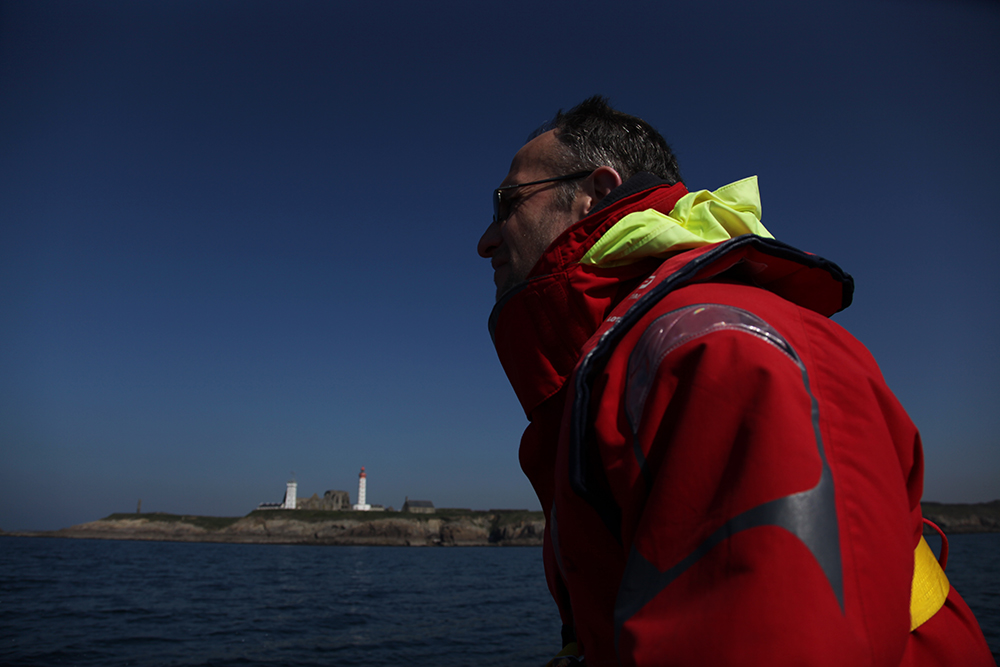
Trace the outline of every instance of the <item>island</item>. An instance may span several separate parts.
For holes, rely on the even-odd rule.
[[[542,511],[445,509],[440,507],[433,513],[337,511],[309,510],[256,510],[243,517],[219,517],[154,513],[116,513],[99,520],[53,531],[6,533],[11,535],[101,539],[272,544],[415,546],[538,546],[542,544],[545,521]]]
[[[280,509],[255,510],[242,517],[220,517],[155,513],[116,513],[99,520],[54,531],[8,532],[3,535],[100,539],[275,544],[403,546],[538,546],[542,544],[545,520],[541,511],[446,509],[439,508],[430,513],[379,511]],[[965,533],[1000,532],[1000,499],[986,503],[966,504],[922,503],[923,515],[948,534]],[[928,526],[924,534],[934,534]]]

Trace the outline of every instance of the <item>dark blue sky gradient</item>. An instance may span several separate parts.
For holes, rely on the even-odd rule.
[[[355,497],[358,468],[368,468],[368,501],[400,507],[406,495],[444,506],[538,508],[515,455],[524,418],[495,357],[485,325],[493,300],[492,271],[474,250],[491,212],[488,198],[528,133],[555,112],[597,92],[656,126],[673,145],[690,189],[713,189],[751,174],[759,174],[765,223],[776,237],[837,262],[857,279],[855,305],[835,318],[867,344],[924,436],[927,464],[925,499],[980,502],[1000,497],[1000,351],[1000,279],[996,196],[1000,175],[1000,5],[932,0],[726,3],[536,3],[58,2],[0,2],[0,529],[56,528],[143,506],[143,510],[241,516],[262,501],[278,501],[293,470],[302,496],[342,488]]]

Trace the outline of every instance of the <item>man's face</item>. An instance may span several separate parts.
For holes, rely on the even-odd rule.
[[[557,205],[556,194],[560,182],[526,186],[507,191],[504,195],[509,213],[506,219],[498,224],[491,223],[478,243],[477,249],[480,256],[491,259],[498,300],[507,291],[524,280],[552,241],[581,217]],[[561,175],[551,171],[547,157],[555,155],[557,145],[553,130],[537,137],[523,146],[514,157],[509,171],[501,186],[544,179]]]

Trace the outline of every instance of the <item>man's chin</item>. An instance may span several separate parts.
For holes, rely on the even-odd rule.
[[[499,266],[494,270],[494,282],[497,288],[496,293],[496,301],[499,302],[504,295],[526,282],[526,272],[522,271],[519,266],[514,265],[509,262],[505,262]]]
[[[496,293],[496,301],[498,302],[509,292],[525,281],[512,277],[501,283],[498,283]]]
[[[503,294],[513,287],[515,281],[512,278],[508,265],[505,264],[495,269],[493,278],[496,286],[496,301],[499,301]]]

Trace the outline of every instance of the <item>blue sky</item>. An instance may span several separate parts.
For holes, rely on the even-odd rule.
[[[54,529],[133,509],[236,516],[280,497],[293,471],[302,496],[341,488],[356,496],[358,470],[367,466],[369,502],[400,507],[406,495],[457,508],[539,508],[517,464],[517,443],[526,422],[492,349],[485,324],[493,301],[492,271],[474,250],[491,213],[489,198],[527,134],[554,113],[598,92],[657,127],[674,147],[689,189],[714,188],[757,173],[766,224],[776,237],[838,263],[856,278],[855,305],[835,318],[872,349],[888,381],[923,433],[927,466],[924,499],[968,503],[1000,498],[1000,351],[1000,279],[996,198],[1000,169],[1000,6],[992,2],[930,0],[726,3],[536,3],[92,2],[0,2],[0,529]]]

